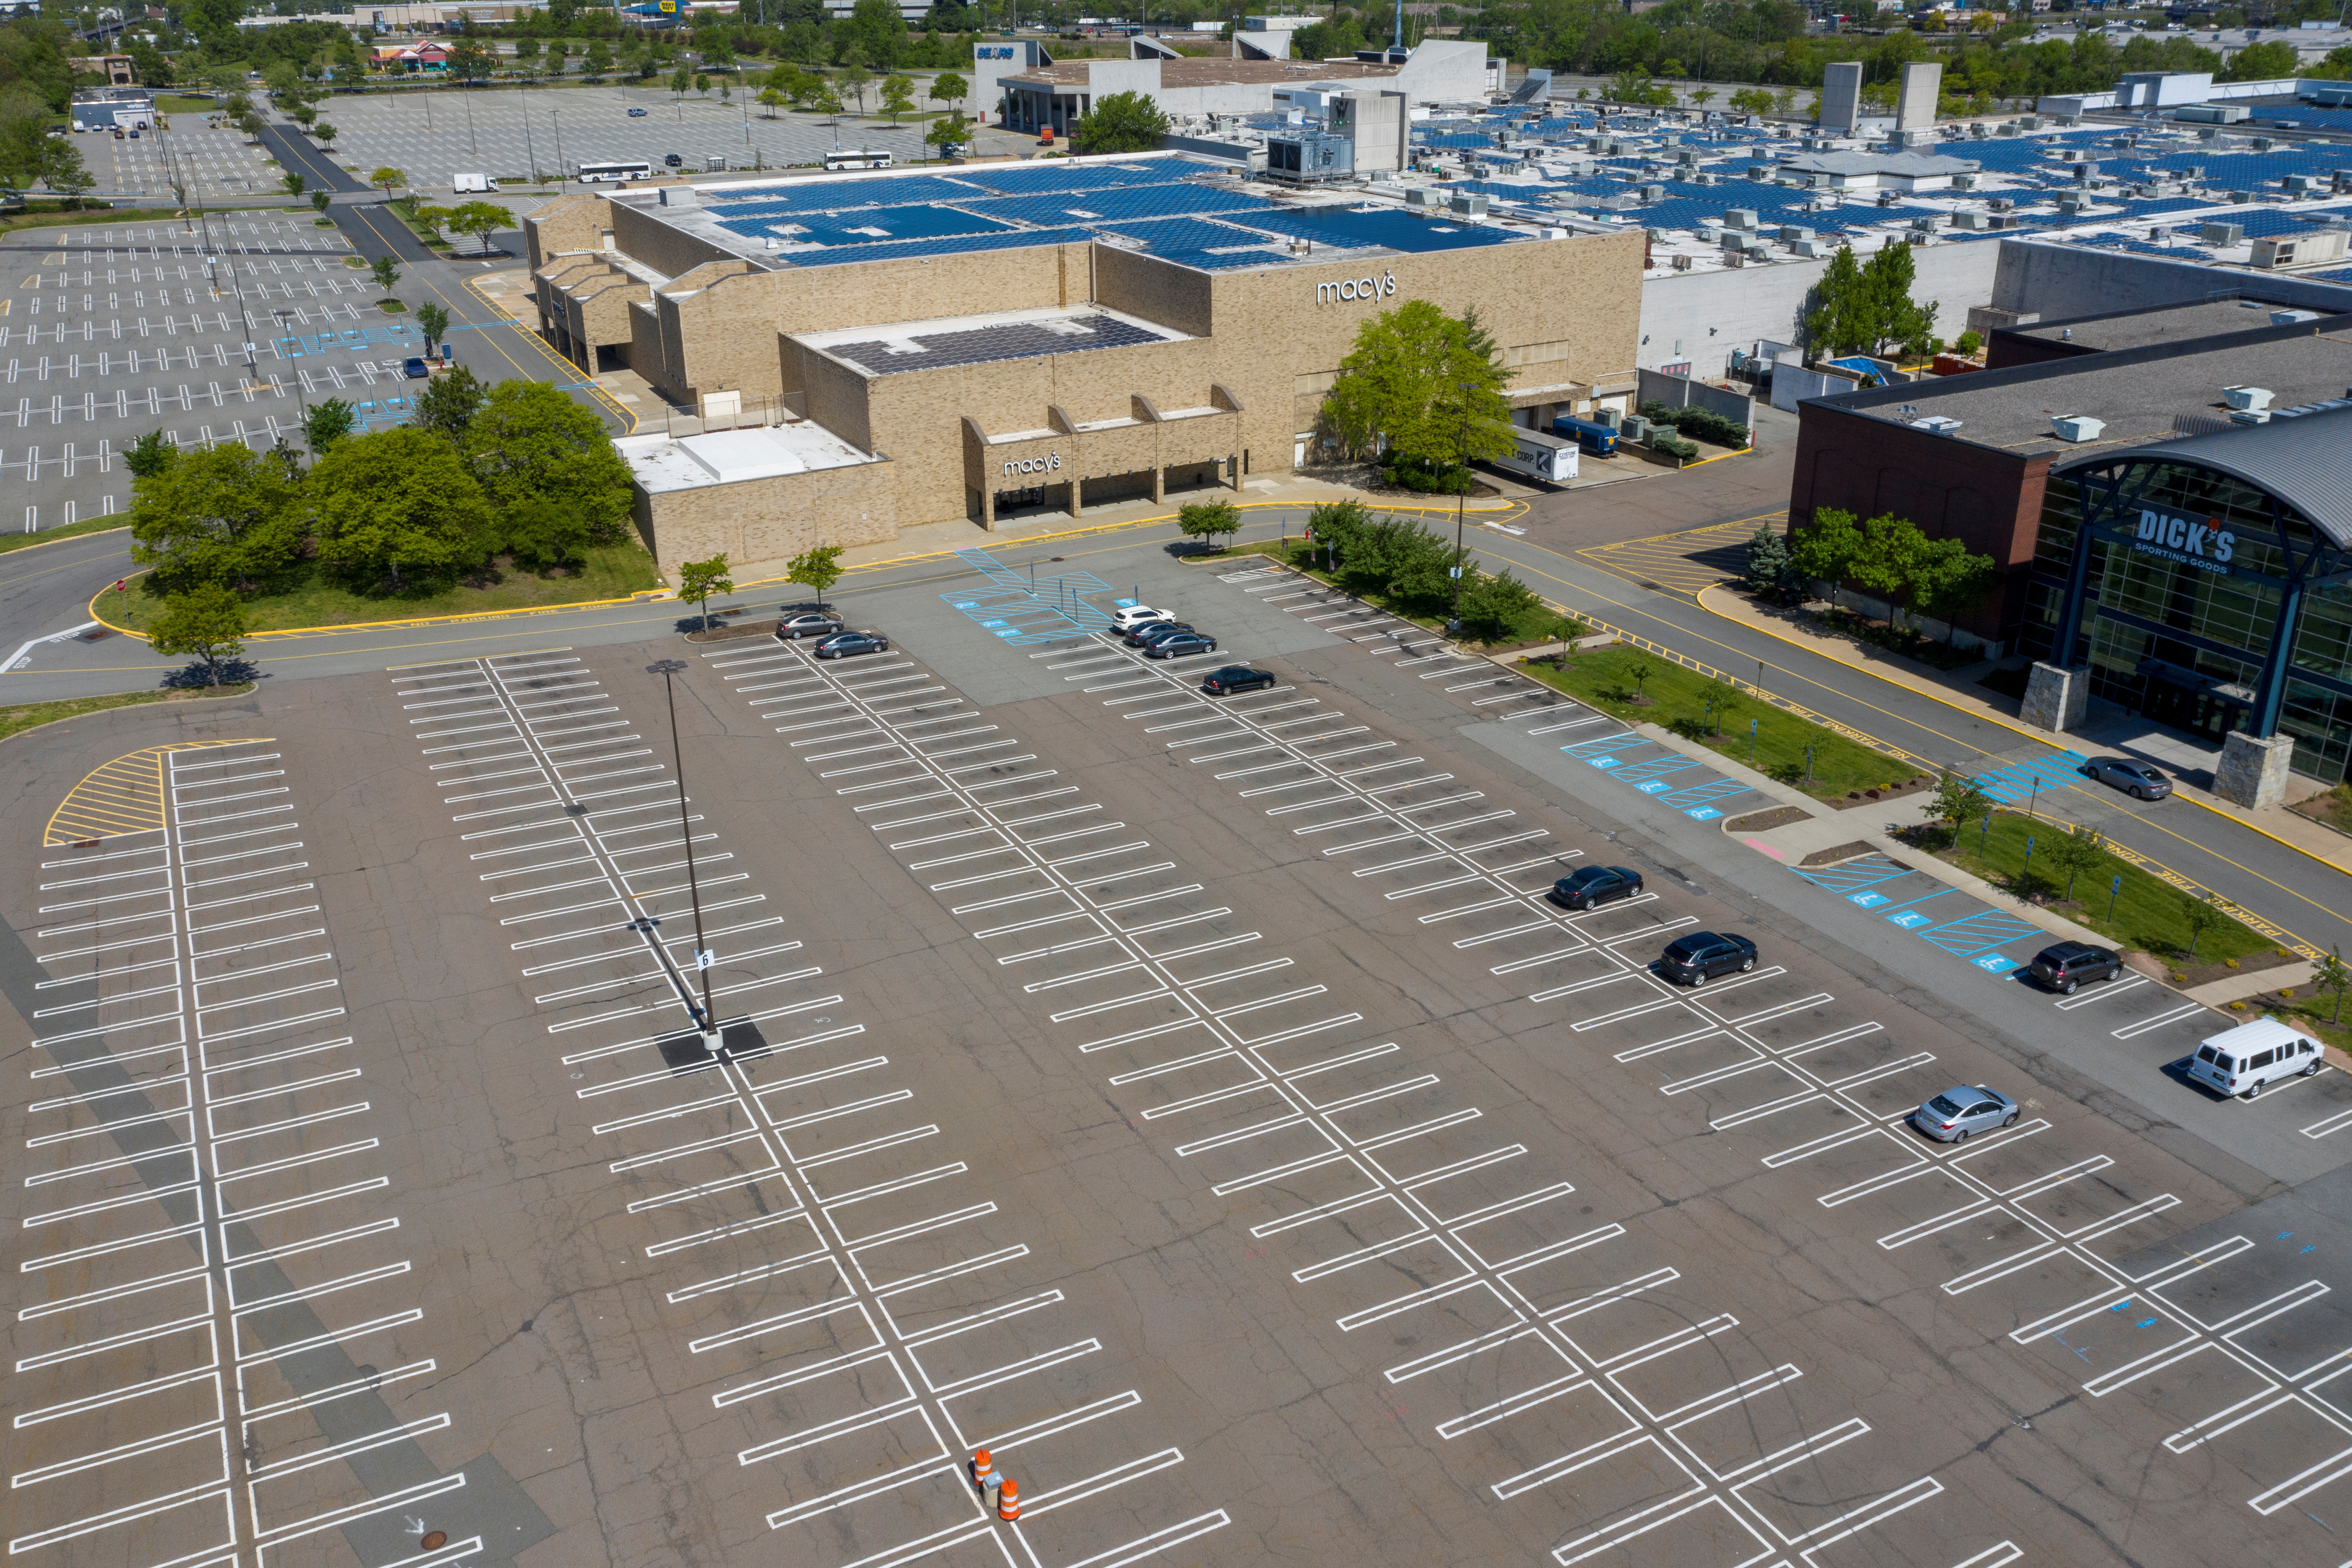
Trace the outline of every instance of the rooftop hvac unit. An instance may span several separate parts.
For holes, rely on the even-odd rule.
[[[1619,434],[1626,440],[1637,444],[1646,439],[1653,423],[1644,416],[1638,415],[1628,415],[1622,417]]]
[[[1979,184],[1979,177],[1976,174],[1963,173],[1953,175],[1951,180],[1952,189],[1969,191],[1976,189]]]
[[[2257,411],[2267,409],[2274,395],[2272,390],[2250,385],[2242,384],[2223,387],[2223,399],[2232,410]]]
[[[1800,239],[1790,243],[1789,247],[1792,255],[1805,258],[1821,258],[1830,254],[1831,247],[1827,242],[1817,239]]]
[[[1488,196],[1480,193],[1455,192],[1451,195],[1447,204],[1449,210],[1459,216],[1484,217],[1488,211]]]
[[[1728,208],[1724,216],[1727,226],[1745,232],[1752,232],[1757,228],[1758,216],[1755,209]]]
[[[2054,433],[2061,438],[2069,442],[2080,442],[2096,439],[2104,430],[2104,421],[2085,416],[2053,416],[2052,425]]]
[[[2014,205],[2013,198],[1997,196],[1990,198],[1988,205],[1991,211],[1997,213],[2006,213],[2011,211]]]
[[[1789,225],[1780,226],[1779,237],[1783,243],[1813,239],[1816,232],[1812,226]]]
[[[1769,166],[1762,164],[1751,164],[1747,171],[1747,176],[1751,182],[1763,183],[1769,181],[1773,171]]]
[[[1594,416],[1596,421],[1612,429],[1621,429],[1624,416],[1620,409],[1604,406],[1597,410]]]
[[[1693,258],[1686,254],[1676,253],[1671,258],[1672,269],[1678,271],[1686,271],[1692,269]]]
[[[2231,205],[2244,205],[2252,203],[2254,199],[2254,193],[2250,191],[2234,190],[2225,193],[2226,201]]]
[[[1923,233],[1932,233],[1941,225],[1941,215],[1927,215],[1916,217],[1911,220],[1911,226],[1913,230]]]
[[[2275,139],[2265,136],[2256,136],[2252,139],[2252,150],[2259,153],[2272,151],[2276,144]]]
[[[2321,319],[2318,312],[2308,310],[2289,309],[2273,310],[2270,313],[2270,322],[2274,325],[2284,325]]]
[[[2288,193],[2297,195],[2313,193],[2318,189],[2320,181],[2312,175],[2291,174],[2284,179],[2284,188]]]
[[[1702,243],[1714,244],[1724,236],[1722,231],[1711,224],[1701,224],[1696,230],[1696,236]]]
[[[1413,186],[1405,190],[1405,202],[1409,209],[1425,210],[1433,206],[1433,197],[1438,194],[1426,187]]]
[[[2200,226],[2200,239],[2205,244],[2226,247],[2238,245],[2244,240],[2243,225],[2231,223],[2207,222]]]
[[[1962,211],[1953,215],[1951,220],[1954,227],[1964,230],[1980,231],[1988,227],[1988,215],[1971,211]]]
[[[1665,195],[1665,189],[1663,184],[1652,183],[1643,184],[1637,189],[1640,199],[1644,202],[1654,202],[1663,200]]]
[[[2066,192],[2059,195],[2056,201],[2057,209],[2063,214],[2080,214],[2091,205],[2086,196],[2077,193]]]
[[[2249,426],[2267,424],[2273,416],[2269,409],[2240,409],[2231,411],[2229,417],[2232,424]]]
[[[1938,436],[1950,437],[1961,427],[1962,421],[1944,416],[1929,416],[1911,422],[1915,427],[1922,428]]]

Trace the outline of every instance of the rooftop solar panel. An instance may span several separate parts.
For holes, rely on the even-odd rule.
[[[952,177],[957,181],[995,194],[1013,195],[1169,183],[1197,172],[1192,166],[1156,161],[1126,164],[1061,166],[1049,163],[998,168],[968,169]]]
[[[1251,226],[1344,247],[1383,247],[1412,254],[1498,244],[1516,237],[1496,230],[1416,217],[1397,210],[1360,214],[1341,205],[1255,214],[1244,218]]]
[[[891,342],[875,340],[836,344],[826,351],[877,374],[1034,357],[1166,341],[1159,334],[1110,316],[1085,315],[1045,322],[1003,322],[965,331],[926,333]]]
[[[779,215],[743,219],[721,219],[722,226],[741,234],[775,237],[787,243],[827,246],[861,245],[959,235],[1005,232],[1014,226],[942,205],[864,208],[838,215]]]
[[[891,259],[989,251],[1082,242],[1093,237],[1087,228],[1064,228],[1013,230],[989,234],[857,246],[845,245],[791,256],[789,265],[800,268],[883,259]]]
[[[859,180],[814,180],[789,184],[729,188],[717,187],[703,193],[706,202],[725,208],[740,202],[755,202],[782,212],[826,212],[876,205],[904,205],[947,200],[974,195],[972,187],[933,175],[907,175]]]
[[[992,216],[1047,225],[1060,225],[1215,212],[1239,212],[1258,209],[1268,205],[1258,196],[1189,184],[1161,184],[1147,186],[1110,187],[1084,192],[1031,196],[1012,196],[976,201],[967,196],[957,204]]]

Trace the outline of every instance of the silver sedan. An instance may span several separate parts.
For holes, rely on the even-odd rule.
[[[2138,799],[2151,801],[2166,798],[2174,791],[2172,782],[2162,773],[2147,763],[2133,759],[2109,757],[2092,760],[2080,770],[2086,776],[2118,789]]]

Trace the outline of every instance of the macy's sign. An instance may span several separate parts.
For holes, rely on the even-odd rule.
[[[1341,300],[1370,300],[1393,296],[1399,287],[1392,270],[1381,276],[1317,284],[1318,303],[1325,303]]]
[[[1007,460],[1003,466],[1003,473],[1007,478],[1018,474],[1035,474],[1059,470],[1062,463],[1059,453],[1050,453],[1043,457],[1027,459]]]

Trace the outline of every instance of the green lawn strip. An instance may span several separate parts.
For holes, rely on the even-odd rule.
[[[252,598],[247,606],[253,631],[270,631],[476,614],[622,598],[661,585],[652,557],[633,543],[589,547],[583,568],[573,574],[545,579],[523,571],[509,571],[502,583],[478,589],[462,585],[404,596],[361,595],[318,576],[286,593]],[[98,609],[111,624],[139,632],[160,612],[163,603],[150,576],[134,580],[129,593],[105,595]]]
[[[191,700],[212,695],[209,691],[184,690],[149,690],[137,692],[71,699],[0,708],[0,740],[50,722],[110,709],[171,700]],[[221,695],[237,695],[254,689],[251,681],[221,688]]]
[[[1894,786],[1917,775],[1915,767],[1741,692],[1719,720],[1722,735],[1716,735],[1706,707],[1710,699],[1720,700],[1724,688],[1696,671],[1660,658],[1619,647],[1581,653],[1557,668],[1547,660],[1518,665],[1519,671],[1620,720],[1659,724],[1819,798],[1838,798],[1854,791]],[[1637,689],[1634,666],[1649,666],[1637,688],[1653,705],[1638,707],[1630,700]],[[1751,720],[1757,725],[1751,763],[1748,730]],[[1812,752],[1811,784],[1806,783],[1807,750]]]
[[[172,218],[176,209],[165,205],[139,208],[116,208],[89,211],[0,216],[0,237],[19,231],[53,227],[156,221]],[[206,209],[216,215],[232,212],[269,210],[275,204],[266,202],[248,207]]]
[[[1522,614],[1499,637],[1479,646],[1501,649],[1549,641],[1559,613],[1539,603]],[[1286,560],[1277,542],[1259,545],[1253,552],[1286,565],[1323,584],[1350,592],[1340,583],[1340,575],[1309,564],[1311,548],[1303,542],[1292,542]],[[1444,614],[1429,614],[1407,607],[1406,602],[1379,594],[1366,593],[1357,595],[1386,614],[1433,631],[1443,631],[1448,618]],[[1228,560],[1253,551],[1220,552],[1207,560]]]
[[[2219,921],[2198,939],[2193,961],[2186,957],[2191,937],[2183,911],[2190,895],[2116,856],[2104,854],[2097,864],[2076,874],[2074,902],[2054,902],[2049,906],[2122,948],[2141,949],[2169,963],[2211,964],[2273,951],[2277,943],[2218,910]],[[1954,846],[1939,852],[1942,858],[2012,893],[2020,893],[2029,837],[2035,841],[2034,889],[2056,901],[2065,895],[2064,877],[2047,858],[2048,847],[2064,830],[2050,821],[2007,811],[1995,812],[1989,834],[1978,824],[1963,825]],[[2113,879],[2123,879],[2109,913]]]
[[[127,528],[127,523],[121,513],[104,515],[28,533],[0,534],[0,553],[87,534]]]

